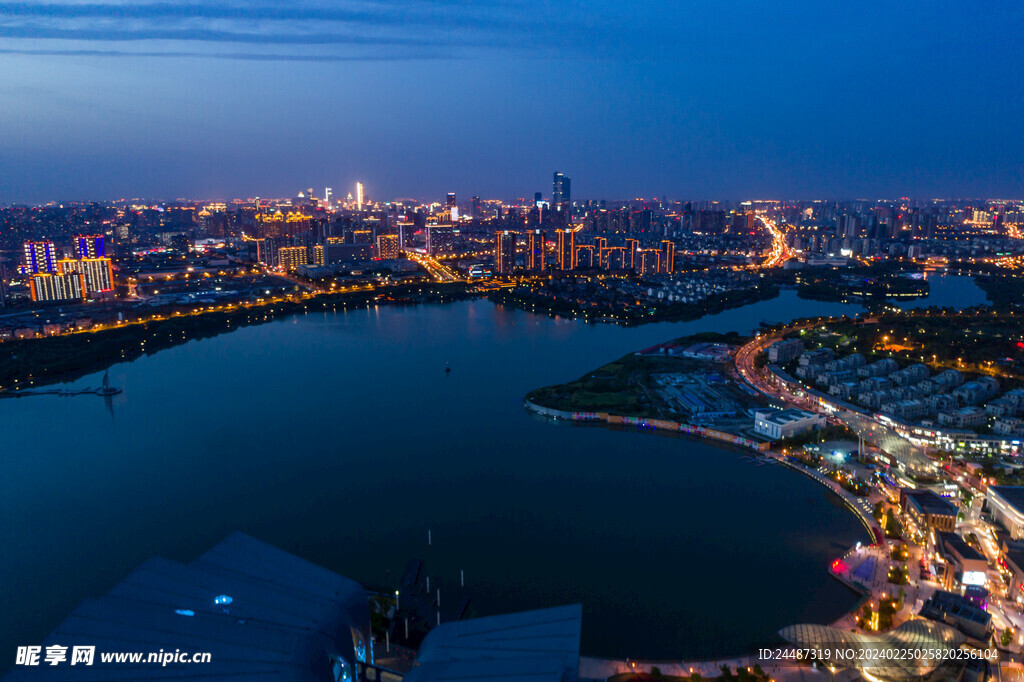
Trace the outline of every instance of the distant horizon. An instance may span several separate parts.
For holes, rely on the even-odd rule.
[[[617,203],[663,201],[667,203],[760,203],[767,202],[794,203],[798,202],[837,203],[865,202],[870,203],[905,202],[960,203],[965,202],[983,202],[993,204],[1024,204],[1024,197],[971,196],[951,197],[920,197],[903,195],[899,196],[870,198],[860,197],[770,197],[704,198],[652,195],[625,198],[591,197],[572,199],[574,206],[589,201]],[[80,199],[53,199],[42,201],[0,201],[0,207],[12,207],[19,206],[42,207],[51,205],[110,204],[133,202],[156,204],[195,203],[248,203],[258,199],[262,202],[279,202],[295,200],[299,195],[297,191],[294,195],[261,195],[199,198],[191,197],[160,198],[139,196],[102,199],[98,198]],[[389,199],[375,199],[370,195],[367,204],[393,204],[398,203],[443,204],[446,194],[442,194],[435,198],[423,198],[408,196],[400,196]],[[458,204],[465,203],[478,196],[481,202],[499,201],[505,204],[512,204],[521,198],[528,203],[533,200],[527,196],[505,198],[456,192]],[[335,193],[332,197],[332,203],[339,204],[338,197],[348,196]],[[550,191],[542,194],[545,201],[550,200]],[[314,193],[314,198],[323,199],[320,195]]]

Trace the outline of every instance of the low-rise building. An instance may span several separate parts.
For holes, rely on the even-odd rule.
[[[855,371],[866,365],[866,361],[862,354],[853,353],[842,358],[833,360],[825,363],[826,370],[832,372],[836,371],[853,370]]]
[[[805,410],[792,408],[779,411],[775,410],[759,410],[755,412],[754,431],[759,434],[764,435],[772,439],[779,439],[789,437],[824,427],[826,422],[824,416]]]
[[[954,410],[957,406],[957,401],[955,397],[949,394],[933,394],[924,399],[931,412],[940,412]]]
[[[834,351],[830,348],[820,348],[815,350],[803,352],[799,358],[799,363],[801,367],[820,365],[830,361],[834,359]]]
[[[948,369],[931,378],[933,382],[944,390],[951,390],[963,384],[965,379],[962,374],[956,369]]]
[[[1016,405],[1020,411],[1024,412],[1024,388],[1016,388],[1008,391],[1003,394],[1003,398],[1010,401]]]
[[[936,534],[936,564],[938,573],[935,578],[947,589],[957,589],[969,585],[978,585],[983,586],[987,580],[988,562],[982,554],[968,545],[964,539],[952,532],[941,532]]]
[[[923,401],[914,399],[912,400],[900,400],[888,402],[881,406],[881,411],[892,415],[902,420],[914,420],[922,418],[928,414],[928,409],[927,404]]]
[[[900,498],[900,503],[904,513],[921,530],[928,529],[943,532],[951,532],[955,530],[959,508],[953,503],[930,490],[917,490],[901,489]]]
[[[803,342],[799,339],[788,339],[774,342],[768,348],[768,355],[769,361],[773,363],[784,364],[800,356],[803,351]]]
[[[975,407],[964,407],[956,410],[941,412],[938,415],[938,423],[942,426],[951,426],[955,428],[976,428],[987,424],[987,414],[982,410]]]
[[[898,371],[892,373],[888,376],[896,386],[907,386],[918,383],[928,378],[930,373],[927,367],[922,364],[915,364]]]
[[[998,381],[992,377],[983,377],[966,383],[952,391],[953,394],[962,405],[977,405],[984,402],[993,396],[998,392],[999,386]]]
[[[986,504],[994,519],[1008,530],[1011,539],[1016,540],[1024,539],[1024,486],[993,486],[988,487]]]
[[[985,406],[985,411],[987,415],[997,417],[1012,417],[1020,413],[1019,405],[1014,401],[1004,396],[990,400]]]
[[[1024,420],[1014,417],[1004,417],[996,419],[994,423],[993,428],[993,432],[999,435],[1024,435]]]
[[[891,381],[883,377],[871,377],[860,382],[860,388],[862,392],[881,391],[891,389],[893,385]]]
[[[1011,599],[1019,604],[1024,603],[1024,547],[1018,544],[1015,544],[1010,547],[1004,548],[1002,557],[1011,575],[1011,581],[1008,591],[1008,595]]]
[[[950,625],[974,641],[984,643],[989,641],[993,632],[991,615],[958,594],[942,590],[937,590],[922,607],[918,615],[925,618]]]
[[[862,378],[877,377],[884,377],[899,369],[898,364],[893,358],[884,358],[875,362],[865,365],[857,370],[858,376]]]

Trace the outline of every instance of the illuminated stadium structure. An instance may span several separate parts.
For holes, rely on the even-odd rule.
[[[887,632],[874,635],[846,631],[835,627],[812,624],[799,624],[786,627],[778,632],[781,637],[800,648],[830,652],[829,660],[821,662],[840,668],[855,669],[867,677],[895,681],[921,678],[934,672],[945,660],[934,653],[959,649],[966,640],[966,636],[949,626],[925,619],[916,619],[904,623]],[[908,651],[923,652],[921,656],[904,657],[902,653]],[[853,655],[836,656],[840,651]]]

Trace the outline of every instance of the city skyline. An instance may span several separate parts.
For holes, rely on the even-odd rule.
[[[992,2],[985,13],[951,3],[827,9],[807,2],[768,9],[742,0],[709,7],[605,2],[551,6],[536,1],[512,8],[499,3],[364,3],[339,7],[311,1],[292,7],[266,1],[244,6],[220,3],[45,3],[28,1],[0,7],[0,51],[9,67],[0,78],[0,156],[0,202],[75,201],[129,196],[218,198],[289,195],[298,177],[337,186],[362,179],[376,196],[442,196],[448,191],[485,196],[527,196],[556,167],[573,176],[576,197],[684,196],[697,197],[929,197],[1022,196],[1024,95],[1005,85],[1019,80],[1024,62],[1014,40],[1024,23],[1019,6]]]

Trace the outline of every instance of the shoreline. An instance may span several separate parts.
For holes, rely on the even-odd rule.
[[[777,298],[781,291],[780,287],[772,285],[749,290],[718,294],[713,301],[709,298],[699,303],[675,304],[668,310],[661,310],[649,315],[627,311],[595,310],[571,304],[554,305],[557,301],[540,297],[531,304],[530,299],[510,289],[491,293],[486,297],[493,303],[536,314],[544,314],[550,317],[570,317],[592,323],[600,322],[629,327],[635,327],[653,323],[695,321],[711,315]]]
[[[69,382],[116,365],[196,340],[213,337],[245,327],[261,325],[301,313],[365,308],[374,305],[396,306],[444,303],[480,296],[462,285],[436,284],[428,285],[407,285],[379,290],[321,294],[313,297],[244,306],[231,310],[209,311],[193,315],[173,315],[101,330],[0,343],[0,394],[11,394],[22,388],[36,388]]]
[[[637,427],[637,431],[651,430],[667,434],[676,433],[687,434],[718,447],[737,445],[753,450],[766,460],[798,472],[821,485],[838,497],[846,508],[859,520],[867,533],[869,540],[864,546],[876,546],[875,527],[880,528],[874,518],[851,502],[851,494],[817,472],[798,465],[770,450],[770,442],[756,444],[748,439],[742,439],[753,446],[720,437],[726,435],[738,440],[742,437],[688,424],[638,417],[625,417],[603,413],[574,413],[538,405],[524,397],[523,404],[527,412],[555,421],[563,421],[582,426],[588,424],[608,428],[631,425]],[[614,659],[591,656],[580,656],[581,678],[604,679],[615,674],[637,672],[649,672],[654,665],[667,675],[690,675],[696,672],[706,677],[717,677],[721,672],[721,665],[728,665],[732,668],[752,666],[760,662],[752,655],[684,661]],[[871,592],[868,587],[847,579],[833,570],[834,562],[826,569],[827,573],[858,596],[854,604],[828,624],[835,626],[854,616]],[[857,547],[851,547],[835,561],[848,557]],[[761,666],[767,671],[782,672],[777,667]]]
[[[767,452],[770,447],[770,442],[753,440],[745,437],[711,428],[666,420],[616,415],[604,412],[570,412],[541,406],[524,397],[523,402],[524,408],[537,415],[557,420],[581,423],[593,423],[611,425],[635,426],[641,429],[646,428],[691,435],[700,438],[747,448],[762,453]]]

